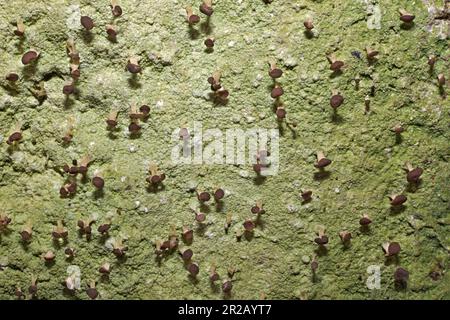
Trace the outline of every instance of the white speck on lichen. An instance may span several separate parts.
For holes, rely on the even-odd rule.
[[[79,5],[70,5],[67,9],[66,11],[67,15],[66,24],[67,28],[73,30],[81,29],[80,19],[81,17],[81,11]]]

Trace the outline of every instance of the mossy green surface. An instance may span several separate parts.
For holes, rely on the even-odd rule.
[[[436,10],[442,9],[444,1],[395,0],[365,1],[338,0],[334,1],[276,0],[266,5],[262,1],[218,0],[210,24],[210,35],[216,37],[214,52],[207,53],[203,43],[206,30],[198,24],[191,33],[185,20],[184,6],[192,4],[196,12],[200,1],[181,0],[119,1],[124,13],[113,20],[108,1],[0,1],[0,211],[12,219],[10,226],[0,234],[0,299],[13,299],[16,286],[26,292],[33,274],[38,277],[39,299],[89,299],[84,291],[89,280],[96,280],[101,299],[223,299],[220,286],[212,287],[208,279],[209,266],[215,262],[223,279],[229,267],[236,268],[231,299],[257,299],[264,295],[269,299],[450,299],[450,282],[448,271],[450,240],[449,228],[450,166],[449,101],[438,88],[436,77],[439,72],[449,78],[448,20],[434,18],[427,5],[434,2]],[[280,171],[257,184],[251,166],[183,166],[171,164],[172,130],[201,120],[204,128],[280,128]],[[201,266],[197,282],[190,279],[177,252],[157,263],[153,241],[167,238],[172,224],[180,230],[184,224],[194,227],[193,260]],[[93,155],[89,176],[99,169],[106,182],[103,196],[97,196],[91,183],[80,183],[75,197],[61,200],[58,191],[66,179],[61,166],[87,154]],[[91,242],[77,234],[77,220],[96,216],[96,226],[112,219],[111,237],[124,239],[129,248],[124,261],[118,261],[95,230]],[[198,201],[190,189],[197,185],[201,190],[222,186],[228,192],[221,211],[210,205],[205,229],[197,228],[190,206]],[[285,92],[282,98],[289,122],[298,124],[293,131],[274,117],[267,61],[274,59],[285,72],[280,80]],[[70,79],[66,40],[72,36],[81,59],[81,76],[77,84],[77,94],[66,99],[61,88]],[[260,198],[265,204],[264,226],[256,229],[254,239],[237,242],[234,232],[241,229],[243,220],[251,216],[250,207]],[[127,111],[132,103],[151,105],[151,115],[138,138],[132,139],[127,135]],[[231,91],[228,105],[220,106],[208,100],[209,85],[206,80],[215,70],[222,70],[222,84]],[[326,226],[330,240],[327,253],[318,257],[319,267],[314,280],[308,262],[316,255],[315,232],[317,225]],[[162,192],[148,192],[146,179],[149,161],[155,161],[167,175]],[[69,265],[79,265],[83,287],[71,296],[62,290]],[[403,167],[406,161],[425,170],[418,190],[408,189]],[[333,162],[327,179],[315,179],[315,152],[322,149]],[[57,220],[64,220],[69,231],[68,244],[54,244],[51,233]],[[387,263],[380,245],[387,241],[398,241],[402,248],[397,261]],[[396,290],[392,276],[397,265],[410,272],[407,290]],[[332,77],[326,55],[332,51],[347,64],[342,74]],[[368,289],[366,285],[369,265],[381,267],[381,289]],[[111,108],[120,108],[118,132],[112,135],[105,129],[105,120]],[[392,212],[387,195],[404,192],[409,199],[401,212]],[[124,70],[129,56],[139,56],[143,71],[135,80]],[[12,150],[5,142],[17,123],[22,122],[23,140]],[[381,9],[380,29],[368,29],[368,4]],[[334,88],[346,98],[336,117],[332,116],[329,99]],[[404,8],[416,15],[414,27],[402,28],[397,9]],[[24,67],[19,59],[31,47],[41,54],[35,66]],[[23,246],[18,233],[28,220],[33,222],[33,241]],[[89,36],[79,25],[79,14],[91,16],[96,25]],[[61,140],[71,116],[75,121],[73,141],[65,146]],[[368,233],[360,232],[358,220],[365,213],[374,220]],[[337,233],[349,229],[354,235],[349,249],[343,247]],[[313,38],[306,37],[302,21],[310,14],[315,25]],[[369,66],[365,54],[366,45],[380,51],[378,61]],[[16,18],[22,18],[26,27],[23,41],[13,34]],[[107,40],[105,26],[113,23],[118,29],[117,43]],[[30,91],[43,81],[47,97],[41,102]],[[105,262],[113,264],[109,279],[99,277],[98,268]],[[57,254],[54,265],[46,265],[40,256],[49,249]],[[400,122],[406,127],[400,142],[389,129]],[[313,201],[301,205],[300,189],[313,190]],[[14,70],[21,78],[13,87],[3,76]],[[75,259],[66,261],[63,250],[68,246],[76,249]],[[364,113],[364,100],[374,85],[369,114]],[[433,53],[440,57],[430,74],[427,57]],[[223,231],[227,213],[232,213],[233,221],[228,235]],[[441,276],[435,281],[428,274],[437,270]],[[360,76],[360,89],[355,88],[354,78]],[[359,51],[362,59],[352,56],[351,51]]]

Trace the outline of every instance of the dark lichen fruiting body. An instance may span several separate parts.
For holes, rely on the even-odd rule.
[[[152,185],[155,186],[162,183],[165,179],[166,178],[165,173],[159,170],[157,165],[155,163],[151,162],[149,166],[149,170],[150,176],[146,178],[146,181]]]
[[[113,41],[116,41],[117,35],[116,27],[113,25],[107,25],[106,28],[106,32],[108,36],[109,39]]]
[[[194,211],[195,215],[195,220],[199,223],[203,223],[206,219],[206,215],[203,213],[199,211]]]
[[[225,294],[229,294],[231,291],[233,287],[232,282],[231,280],[224,280],[222,284],[222,290]]]
[[[310,201],[312,198],[312,191],[310,190],[305,190],[307,191],[302,191],[300,195],[303,201],[306,202]]]
[[[394,281],[396,285],[398,285],[402,287],[406,287],[409,277],[409,272],[405,269],[401,267],[399,267],[395,270],[394,275]]]
[[[187,6],[189,7],[186,7],[187,20],[189,24],[189,25],[193,25],[198,23],[200,21],[200,17],[198,15],[194,14],[191,6]]]
[[[52,233],[52,237],[56,240],[62,239],[66,239],[68,236],[68,232],[66,228],[65,228],[62,220],[58,220],[57,224]]]
[[[7,226],[11,223],[12,219],[6,215],[4,215],[0,214],[0,231],[4,230]]]
[[[117,4],[117,0],[111,0],[111,5],[110,5],[112,13],[114,17],[118,17],[122,15],[122,8]]]
[[[63,94],[68,95],[73,94],[75,90],[75,83],[73,82],[70,83],[63,86]]]
[[[16,142],[16,143],[22,140],[23,136],[21,131],[15,131],[10,135],[6,141],[7,144],[10,145]]]
[[[187,269],[192,277],[196,277],[198,275],[199,271],[199,267],[197,263],[193,262],[192,262],[188,264]]]
[[[275,62],[270,62],[269,65],[270,66],[269,71],[269,76],[273,79],[277,79],[281,77],[283,73],[283,71],[276,66]]]
[[[382,247],[386,257],[390,257],[393,256],[398,255],[401,250],[400,244],[397,242],[387,242],[382,245]]]
[[[111,267],[109,263],[105,263],[99,268],[99,272],[102,274],[106,275],[110,274],[111,270]]]
[[[111,224],[107,223],[100,225],[97,230],[100,234],[104,235],[108,233],[109,229],[111,228]]]
[[[140,130],[141,130],[141,126],[138,124],[138,120],[134,120],[129,124],[128,128],[128,132],[129,131],[131,135],[135,135],[139,134]]]
[[[283,120],[286,116],[286,112],[287,113],[285,108],[283,107],[285,106],[278,106],[275,112],[276,116],[279,121]]]
[[[330,106],[335,110],[339,107],[341,106],[344,101],[344,97],[339,93],[337,91],[333,91],[332,95],[330,99]]]
[[[118,258],[122,258],[125,254],[125,253],[128,249],[128,247],[123,245],[121,239],[114,240],[112,252]]]
[[[391,131],[395,133],[396,135],[400,135],[401,133],[405,131],[405,128],[400,124],[399,124],[395,125],[395,126],[391,128]]]
[[[406,178],[408,183],[415,184],[419,183],[421,176],[423,173],[423,169],[419,167],[414,168],[408,161],[406,164],[406,169],[407,173]]]
[[[69,247],[64,250],[64,254],[65,253],[67,259],[72,259],[75,255],[75,249]]]
[[[112,129],[116,127],[118,123],[117,121],[118,115],[118,111],[114,109],[112,110],[111,110],[109,114],[107,120],[106,118],[106,123],[108,127],[108,128]]]
[[[209,201],[211,197],[209,193],[204,191],[205,192],[197,192],[197,197],[200,202],[205,202]]]
[[[243,226],[245,231],[248,232],[253,232],[253,231],[255,227],[255,223],[250,219],[248,219],[244,221]]]
[[[370,60],[374,60],[379,53],[380,52],[376,50],[369,47],[366,47],[366,51],[367,59]]]
[[[179,251],[181,256],[183,260],[183,261],[188,262],[190,261],[193,255],[193,253],[192,249],[188,248],[189,249],[180,249]]]
[[[203,0],[203,3],[200,5],[199,10],[202,13],[209,17],[213,14],[214,11],[212,7],[212,0]]]
[[[427,62],[430,68],[430,70],[433,70],[436,62],[437,62],[437,58],[438,59],[436,55],[430,55],[428,58]]]
[[[193,241],[193,237],[194,233],[192,229],[188,228],[187,226],[183,226],[182,236],[183,240],[187,243],[191,243]]]
[[[16,30],[14,30],[14,34],[19,37],[23,37],[25,33],[25,26],[21,18],[18,18],[16,24]]]
[[[89,297],[89,298],[93,300],[97,298],[99,294],[96,288],[95,280],[94,282],[93,280],[86,290],[86,292]]]
[[[441,88],[442,87],[445,85],[446,81],[444,74],[440,73],[442,74],[440,74],[437,76],[438,84]]]
[[[272,90],[271,93],[271,97],[274,99],[276,99],[283,95],[284,92],[282,88],[279,84],[276,84]]]
[[[216,270],[216,266],[214,265],[215,264],[211,265],[209,273],[209,280],[214,283],[214,282],[219,280],[220,279],[220,275],[218,274]]]
[[[92,182],[92,183],[96,189],[100,190],[103,189],[105,183],[103,178],[101,176],[97,175],[93,177]]]
[[[317,235],[318,235],[314,240],[315,243],[322,247],[328,244],[329,240],[328,236],[325,233],[325,227],[321,226],[319,226],[317,231]]]
[[[352,234],[348,231],[341,231],[339,234],[339,236],[343,244],[349,244],[352,237]]]
[[[46,262],[50,262],[54,261],[55,257],[56,257],[54,253],[50,250],[48,251],[42,255],[42,257],[45,261]]]
[[[204,45],[208,48],[210,49],[214,47],[215,43],[215,39],[213,38],[208,38],[204,40]]]
[[[258,200],[254,206],[252,207],[250,211],[254,214],[264,214],[265,212],[264,207],[263,209],[263,204],[261,200]]]
[[[216,189],[214,193],[214,197],[215,201],[220,201],[225,195],[225,193],[223,189],[219,188],[217,189]]]
[[[5,79],[11,82],[15,82],[19,80],[19,78],[18,74],[14,72],[11,72],[6,75]]]
[[[372,221],[368,215],[366,214],[364,214],[363,217],[360,218],[359,223],[361,226],[366,227],[372,223]]]
[[[140,106],[139,110],[142,114],[144,118],[148,117],[150,113],[150,107],[147,105],[143,105],[141,106]]]
[[[23,242],[27,242],[31,241],[32,233],[32,227],[31,223],[27,223],[19,233]]]
[[[341,71],[342,67],[344,66],[344,62],[343,61],[338,59],[334,54],[330,54],[332,55],[328,55],[327,58],[330,64],[330,70],[333,70],[331,71],[336,72]]]
[[[311,267],[312,272],[315,273],[318,268],[319,265],[316,259],[314,259],[311,263],[310,267]]]
[[[303,23],[303,24],[307,31],[310,31],[314,29],[314,26],[312,18],[311,19],[310,17],[306,19]]]
[[[138,59],[134,57],[130,57],[127,64],[127,67],[126,67],[129,72],[133,74],[141,73],[142,71],[142,70],[138,62]]]
[[[89,238],[92,232],[92,224],[95,223],[95,220],[89,219],[87,220],[78,220],[77,225],[79,229],[80,234],[84,234],[85,235]]]
[[[28,288],[28,290],[29,294],[33,297],[37,295],[38,288],[37,285],[37,277],[33,275],[31,280],[31,284]]]

